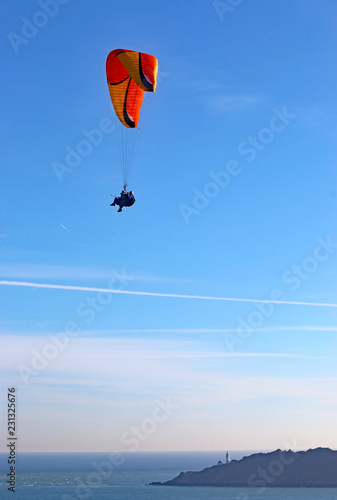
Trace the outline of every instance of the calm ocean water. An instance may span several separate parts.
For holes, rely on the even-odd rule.
[[[6,454],[0,454],[0,499],[31,500],[165,500],[224,500],[337,500],[337,489],[299,489],[267,488],[262,493],[259,489],[251,488],[164,487],[146,485],[154,481],[165,481],[174,477],[184,470],[199,470],[205,467],[214,465],[218,459],[224,460],[224,453],[210,452],[206,453],[127,453],[113,457],[107,453],[83,454],[18,454],[18,473],[16,479],[16,493],[8,492],[6,483],[8,467]],[[248,453],[232,453],[232,458],[239,458]]]

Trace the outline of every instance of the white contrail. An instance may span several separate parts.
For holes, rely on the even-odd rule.
[[[70,290],[121,294],[147,296],[178,298],[206,300],[225,301],[242,302],[257,303],[266,303],[290,305],[297,305],[321,307],[330,307],[337,308],[337,304],[329,303],[304,302],[294,301],[285,301],[258,299],[234,298],[207,296],[201,296],[177,294],[132,291],[128,290],[108,289],[92,287],[61,285],[24,282],[0,280],[0,286],[14,286],[38,288]]]

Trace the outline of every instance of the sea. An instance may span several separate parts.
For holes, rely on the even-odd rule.
[[[9,491],[9,473],[8,454],[0,452],[0,499],[27,500],[166,500],[307,500],[337,500],[337,488],[284,488],[262,487],[258,488],[200,487],[155,486],[148,485],[153,482],[162,482],[174,478],[182,471],[200,470],[214,465],[220,460],[225,461],[226,452],[178,452],[92,453],[17,453],[15,468],[15,491]],[[231,453],[231,459],[239,459],[255,452],[253,451]]]

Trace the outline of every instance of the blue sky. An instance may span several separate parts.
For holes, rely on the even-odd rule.
[[[337,233],[335,219],[337,199],[336,164],[336,6],[334,0],[245,0],[157,2],[151,1],[16,1],[1,8],[2,70],[2,171],[0,244],[1,342],[1,372],[5,385],[15,385],[18,391],[20,446],[21,451],[200,450],[337,447],[335,428],[336,406],[336,307],[318,305],[337,304],[336,283]],[[141,137],[129,186],[135,192],[136,204],[119,215],[110,205],[110,193],[118,193],[122,186],[118,152],[117,124],[106,85],[105,62],[108,53],[118,47],[154,54],[160,63],[157,91],[146,98],[140,123]],[[65,163],[69,150],[76,150],[92,130],[102,129],[98,143],[59,179],[52,167]],[[284,303],[226,301],[163,296],[167,294],[272,301]],[[31,286],[9,286],[6,282],[26,282]],[[155,293],[159,296],[129,294],[134,291]],[[124,293],[105,293],[110,288]],[[40,288],[39,284],[60,286]]]

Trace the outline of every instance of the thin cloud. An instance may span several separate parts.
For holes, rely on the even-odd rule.
[[[329,303],[306,302],[296,301],[275,301],[263,299],[232,298],[226,297],[198,296],[194,295],[174,294],[150,292],[145,292],[126,290],[109,289],[92,287],[66,285],[46,284],[0,280],[0,286],[13,286],[37,288],[53,289],[77,291],[83,291],[107,293],[144,296],[162,297],[169,298],[178,298],[204,300],[237,302],[260,303],[269,303],[287,305],[295,305],[319,307],[328,307],[337,308],[337,304]]]
[[[304,325],[301,325],[297,326],[274,326],[269,328],[253,330],[256,331],[301,331],[306,332],[304,331],[313,332],[337,332],[337,327],[333,326],[314,326]]]
[[[226,94],[222,95],[213,96],[209,98],[209,103],[212,109],[217,112],[220,113],[235,111],[240,111],[249,109],[264,103],[268,100],[263,96],[243,94]]]
[[[141,329],[137,328],[123,329],[116,328],[118,329],[87,331],[82,332],[82,335],[98,336],[115,335],[123,336],[128,334],[132,335],[149,334],[160,334],[183,335],[194,334],[198,335],[209,334],[237,333],[237,328],[157,328],[148,328]],[[293,332],[323,332],[332,333],[337,332],[337,327],[321,326],[269,326],[271,327],[254,328],[254,333]]]
[[[161,358],[176,359],[180,358],[191,359],[198,358],[196,359],[211,358],[230,358],[253,357],[283,358],[297,358],[306,359],[310,358],[318,359],[318,356],[309,356],[296,354],[282,353],[265,353],[261,352],[255,353],[251,353],[247,352],[243,353],[234,353],[204,352],[194,352],[196,353],[184,352],[164,351],[160,353],[156,352],[152,353],[150,352],[143,355],[144,358]],[[139,357],[138,353],[137,355],[138,359]]]
[[[190,408],[192,401],[199,407],[206,406],[207,402],[216,404],[220,401],[241,401],[278,395],[283,396],[326,398],[328,402],[333,400],[336,389],[337,378],[327,377],[309,377],[297,378],[288,373],[287,377],[257,376],[253,373],[237,375],[228,371],[228,365],[218,364],[210,371],[204,363],[188,363],[188,350],[175,352],[173,344],[168,352],[164,352],[161,345],[153,346],[152,342],[141,342],[131,346],[110,340],[101,344],[90,341],[78,341],[74,338],[74,342],[49,363],[45,370],[30,378],[27,390],[38,386],[48,394],[43,401],[53,400],[53,388],[67,387],[76,395],[76,399],[82,401],[81,392],[87,387],[99,391],[108,389],[115,394],[115,401],[122,402],[135,395],[163,392],[171,393],[173,387],[175,396],[187,401]],[[10,372],[14,381],[16,368],[21,365],[30,366],[30,360],[34,354],[33,347],[40,352],[44,344],[38,339],[27,340],[23,337],[9,348],[9,341],[6,351],[0,353],[2,366]],[[38,394],[34,391],[29,398],[30,403],[42,395],[40,389]],[[202,358],[204,353],[193,351],[192,355]],[[275,355],[270,353],[257,353],[257,357]],[[187,360],[182,362],[183,354],[187,354]],[[218,354],[214,351],[206,354]],[[284,353],[277,353],[282,358]],[[181,386],[181,380],[186,381]],[[157,375],[153,378],[154,371]]]
[[[103,338],[107,336],[117,338],[125,338],[125,336],[136,336],[143,335],[143,338],[146,338],[146,334],[179,335],[197,335],[214,334],[237,333],[237,328],[147,328],[131,328],[127,329],[119,328],[114,329],[86,330],[81,331],[81,337],[92,338]],[[263,327],[254,329],[254,333],[293,332],[308,332],[333,333],[337,332],[337,327],[323,326],[311,326],[304,325],[300,326],[277,326]],[[16,320],[13,320],[2,323],[2,333],[0,330],[0,335],[11,330],[11,335],[24,335],[27,337],[36,335],[36,331],[31,331],[22,327],[27,325],[27,321]],[[39,325],[51,331],[54,321],[45,321]]]
[[[95,332],[88,332],[91,334],[100,335],[123,334],[139,334],[145,333],[153,334],[151,333],[172,334],[203,334],[210,333],[208,334],[219,333],[219,334],[226,333],[237,333],[237,328],[160,328],[156,328],[140,329],[136,328],[134,329],[125,329],[103,330],[99,330]],[[337,327],[321,326],[308,326],[305,325],[301,326],[274,326],[259,328],[254,328],[254,333],[269,333],[286,331],[321,332],[337,332]]]
[[[104,279],[109,280],[112,276],[112,270],[108,270],[100,268],[94,268],[74,266],[64,265],[42,264],[26,264],[13,263],[9,264],[2,264],[0,267],[0,276],[12,279]],[[131,276],[124,275],[125,279],[131,279]]]
[[[216,81],[204,79],[197,78],[192,80],[178,81],[175,82],[175,87],[177,88],[188,89],[192,91],[198,92],[215,91],[224,90],[224,85]]]
[[[17,279],[104,279],[108,281],[116,275],[121,275],[124,279],[129,281],[146,282],[196,282],[196,280],[178,278],[161,276],[154,276],[142,274],[132,275],[124,271],[126,270],[96,268],[73,266],[63,265],[33,264],[29,265],[25,264],[12,263],[0,265],[0,275],[2,278]]]

